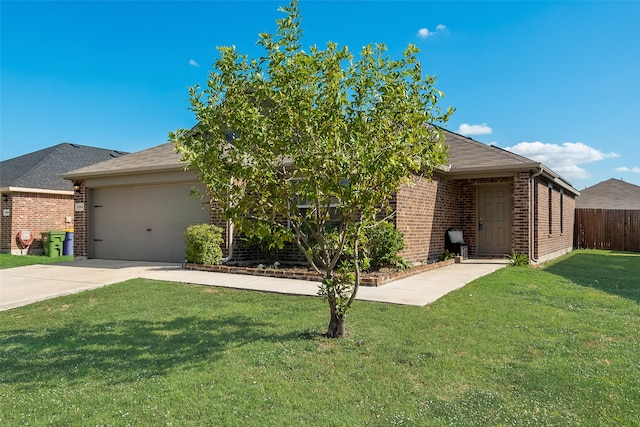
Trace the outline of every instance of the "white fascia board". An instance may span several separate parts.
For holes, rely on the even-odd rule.
[[[43,189],[37,188],[15,187],[10,186],[8,187],[4,187],[0,188],[0,192],[5,193],[15,192],[32,193],[48,194],[69,195],[73,195],[75,191],[69,190],[61,190]]]

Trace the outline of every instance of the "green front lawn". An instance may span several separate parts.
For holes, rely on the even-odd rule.
[[[12,268],[17,267],[36,264],[55,263],[73,261],[74,257],[72,256],[51,257],[35,255],[23,255],[25,256],[6,254],[0,254],[0,269]]]
[[[0,425],[164,425],[320,426],[401,425],[491,426],[544,425],[640,425],[640,255],[579,250],[542,269],[506,268],[476,281],[424,308],[358,301],[350,312],[345,339],[328,340],[321,337],[329,317],[325,303],[319,298],[281,295],[143,280],[135,280],[0,313]]]

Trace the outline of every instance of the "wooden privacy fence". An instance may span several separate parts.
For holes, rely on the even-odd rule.
[[[576,212],[575,219],[574,246],[578,248],[599,249],[621,251],[640,252],[640,210],[585,209],[580,207]]]

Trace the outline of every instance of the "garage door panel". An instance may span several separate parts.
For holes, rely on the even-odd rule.
[[[192,184],[175,184],[171,185],[106,188],[93,190],[92,216],[89,220],[93,227],[92,253],[95,258],[173,262],[181,262],[184,258],[184,232],[189,225],[209,222],[209,213],[207,208],[202,208],[200,200],[190,195]]]

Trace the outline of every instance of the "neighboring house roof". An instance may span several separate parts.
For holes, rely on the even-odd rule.
[[[457,177],[486,175],[503,173],[507,171],[531,171],[538,170],[559,185],[576,194],[580,194],[571,184],[540,163],[510,152],[495,146],[490,146],[441,128],[445,137],[444,143],[449,146],[449,167],[445,168],[447,174]],[[68,179],[78,179],[91,178],[114,175],[121,175],[144,172],[157,172],[184,169],[185,163],[180,161],[180,155],[176,152],[174,144],[171,142],[136,153],[130,154],[126,156],[72,171],[63,176]]]
[[[106,160],[116,158],[126,153],[118,151],[68,143],[62,143],[51,147],[0,162],[0,188],[6,191],[30,189],[38,189],[58,191],[73,191],[73,183],[60,177],[63,174],[71,170]]]
[[[635,185],[618,179],[611,178],[611,179],[604,181],[582,190],[580,196],[576,200],[576,208],[607,209],[634,210],[640,210],[640,186]]]

